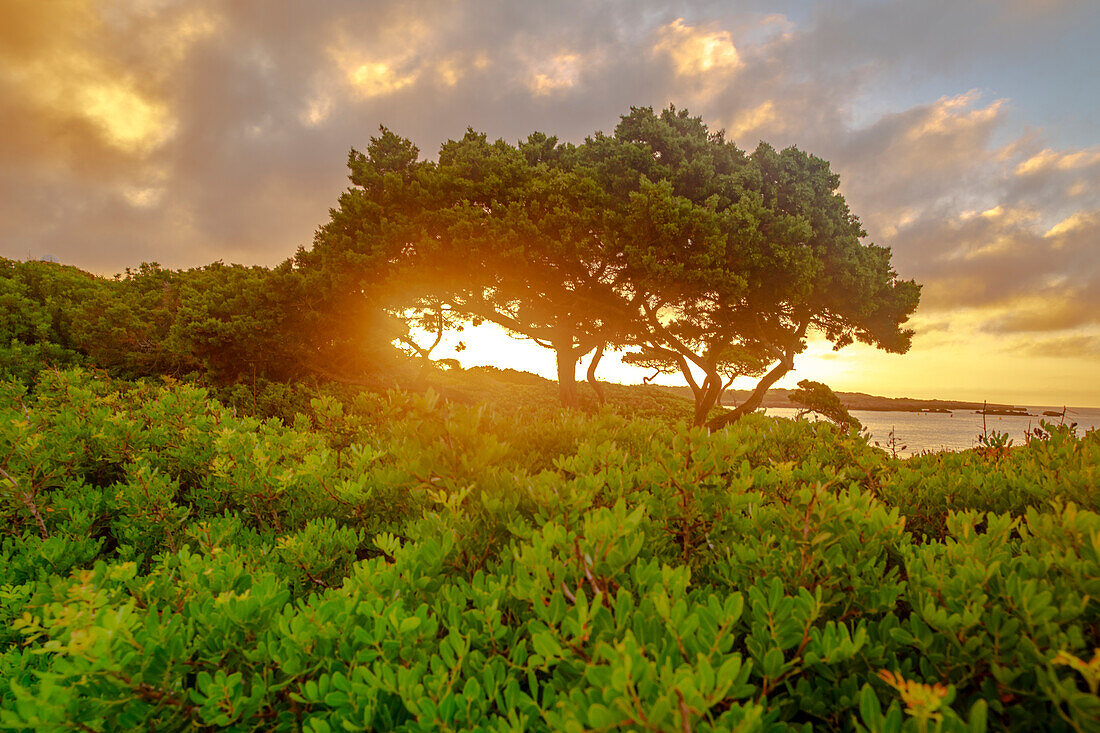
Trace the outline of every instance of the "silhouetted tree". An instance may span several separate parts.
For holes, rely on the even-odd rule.
[[[800,380],[797,389],[788,394],[788,399],[797,406],[801,408],[800,415],[808,412],[818,414],[840,427],[847,430],[854,429],[858,431],[862,429],[862,425],[859,420],[850,414],[834,391],[823,383],[810,380]]]

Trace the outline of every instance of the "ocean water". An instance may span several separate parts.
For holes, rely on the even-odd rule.
[[[895,437],[898,455],[907,457],[924,451],[963,450],[978,447],[977,437],[983,432],[983,416],[970,411],[959,410],[948,413],[926,413],[854,410],[850,412],[872,433],[871,439],[888,451],[891,431]],[[986,425],[989,432],[1007,433],[1015,446],[1023,444],[1028,430],[1037,427],[1041,419],[1058,424],[1062,418],[1042,417],[1043,410],[1061,411],[1063,407],[1041,406],[1027,406],[1031,417],[1009,416],[985,416]],[[1078,436],[1090,429],[1100,429],[1100,408],[1069,408],[1066,413],[1065,423],[1076,423]],[[794,418],[798,411],[794,408],[769,408],[765,413],[772,416]]]

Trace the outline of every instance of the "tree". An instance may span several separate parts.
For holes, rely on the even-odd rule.
[[[712,420],[708,425],[717,428],[759,407],[766,390],[794,367],[794,358],[806,348],[807,334],[814,329],[840,348],[857,340],[899,353],[908,349],[912,332],[902,328],[919,300],[919,285],[899,280],[889,264],[890,250],[860,242],[866,234],[838,191],[839,180],[825,161],[791,147],[780,152],[763,143],[748,156],[718,133],[710,133],[700,119],[671,107],[656,115],[651,108],[634,109],[623,117],[613,137],[595,136],[579,149],[578,155],[592,164],[598,179],[624,214],[619,220],[628,288],[640,304],[646,328],[641,360],[692,364],[707,375],[696,391],[696,422],[700,424],[721,393],[720,363],[741,360],[747,372],[761,374],[761,359],[769,364],[749,398],[735,409]]]
[[[28,261],[0,269],[0,311],[13,314],[20,326],[13,333],[7,319],[0,318],[0,334],[11,348],[18,348],[24,368],[30,367],[35,353],[42,361],[38,366],[88,363],[125,379],[165,374],[177,376],[193,373],[220,383],[232,382],[244,375],[261,374],[270,378],[286,378],[295,374],[289,353],[297,342],[287,331],[285,321],[290,311],[285,289],[280,286],[280,272],[258,267],[225,266],[220,263],[185,271],[166,270],[154,263],[145,263],[111,279],[98,277],[72,267]]]
[[[428,298],[426,303],[422,303],[409,318],[403,319],[395,314],[394,321],[403,323],[405,327],[397,338],[406,353],[417,358],[422,362],[417,383],[422,383],[435,363],[431,357],[433,351],[440,345],[447,330],[462,331],[465,324],[454,312],[450,305],[437,298],[433,299]],[[430,341],[426,344],[420,343],[412,331],[415,328],[428,333]],[[459,342],[457,351],[465,350],[465,344]]]
[[[0,378],[16,378],[29,383],[33,381],[40,370],[49,366],[63,367],[82,363],[85,357],[80,330],[74,322],[74,311],[98,292],[102,284],[95,277],[74,267],[44,262],[21,262],[0,258]]]
[[[709,423],[713,429],[757,408],[768,388],[791,370],[814,330],[841,348],[857,340],[891,351],[905,352],[912,334],[902,327],[919,300],[919,285],[896,278],[888,249],[860,242],[866,234],[838,191],[839,180],[825,161],[791,147],[780,152],[762,143],[750,156],[684,110],[669,108],[657,114],[650,108],[631,109],[611,135],[596,134],[574,147],[537,132],[515,146],[469,130],[462,139],[443,143],[437,164],[421,160],[414,145],[385,130],[362,155],[353,150],[349,157],[352,185],[309,251],[299,252],[297,266],[312,273],[329,315],[345,301],[363,305],[382,282],[399,274],[418,283],[410,302],[428,316],[442,302],[472,320],[488,320],[555,351],[562,405],[577,405],[576,366],[583,354],[594,353],[589,379],[606,348],[634,348],[634,361],[662,370],[679,369],[696,394],[695,422],[702,425],[734,375],[760,377],[748,400]]]
[[[814,413],[822,416],[842,429],[859,431],[863,428],[859,420],[850,414],[834,391],[823,383],[804,379],[798,383],[798,389],[791,392],[788,396],[789,400],[801,408],[799,417],[806,413]]]
[[[287,264],[274,269],[257,266],[228,265],[217,262],[207,266],[180,272],[177,284],[177,307],[167,337],[167,345],[180,356],[197,365],[200,371],[221,384],[258,377],[285,380],[302,375],[298,351],[302,343],[290,326],[295,314],[295,293],[288,281],[294,276]]]
[[[314,249],[366,251],[383,252],[387,263],[384,279],[417,283],[405,293],[405,304],[422,320],[443,302],[473,322],[488,321],[555,351],[561,403],[573,407],[579,402],[574,378],[579,358],[622,340],[620,332],[633,313],[623,307],[615,291],[616,253],[600,239],[607,210],[604,193],[586,172],[569,164],[571,148],[536,132],[520,145],[489,141],[484,134],[468,131],[464,138],[443,143],[437,164],[421,161],[415,148],[388,132],[374,139],[366,155],[353,152],[350,158],[354,188],[344,195]]]
[[[352,149],[347,158],[351,185],[340,197],[327,222],[317,230],[311,248],[300,248],[293,259],[282,267],[281,287],[286,290],[288,314],[282,329],[295,339],[295,359],[301,371],[337,381],[358,384],[378,383],[397,367],[396,352],[391,343],[409,334],[404,312],[428,307],[419,299],[432,291],[424,286],[424,273],[410,274],[419,259],[414,247],[427,215],[438,208],[434,164],[419,160],[419,150],[409,141],[382,127],[378,136],[371,137],[365,153]],[[415,277],[421,286],[405,297],[393,287],[407,277]]]
[[[895,353],[904,353],[910,347],[913,331],[902,327],[918,305],[920,288],[915,282],[900,280],[890,265],[890,249],[859,241],[867,235],[838,191],[840,177],[830,171],[828,162],[791,147],[779,153],[762,143],[751,157],[761,173],[760,194],[764,206],[807,223],[809,235],[795,248],[777,248],[772,240],[764,244],[747,278],[753,287],[736,312],[746,336],[767,346],[775,356],[775,364],[762,378],[749,398],[734,410],[711,421],[711,428],[720,427],[759,407],[766,390],[794,367],[794,357],[806,349],[806,333],[813,328],[839,349],[858,341]]]
[[[703,205],[675,195],[670,181],[653,184],[642,178],[639,191],[631,194],[623,235],[629,282],[640,308],[640,350],[626,360],[663,371],[679,370],[692,389],[695,400],[694,424],[701,426],[727,386],[738,376],[758,376],[767,364],[766,353],[759,342],[742,338],[736,321],[731,319],[734,304],[740,302],[748,288],[729,243],[738,241],[729,234],[740,226],[731,213],[715,211],[713,194]],[[704,379],[697,383],[692,370],[701,370]]]
[[[625,354],[623,362],[655,371],[651,379],[659,374],[681,374],[691,389],[695,405],[693,424],[703,425],[710,410],[716,405],[721,404],[722,396],[737,378],[760,376],[768,366],[765,358],[740,344],[729,344],[723,351],[713,352],[698,346],[688,346],[682,341],[680,350],[650,344],[641,346],[639,351]],[[693,364],[698,367],[701,363],[704,374],[702,381],[698,380],[692,368]],[[698,356],[690,361],[685,356],[685,352]]]

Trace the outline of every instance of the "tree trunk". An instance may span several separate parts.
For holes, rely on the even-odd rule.
[[[738,420],[744,415],[754,411],[760,406],[766,393],[771,386],[793,368],[793,357],[788,354],[783,357],[778,364],[765,374],[747,399],[731,411],[720,415],[706,424],[711,431],[717,430]]]
[[[725,393],[732,385],[737,375],[735,373],[726,381],[722,383],[716,403],[718,406],[722,405]]]
[[[570,345],[555,346],[557,370],[557,377],[561,406],[565,408],[576,408],[579,404],[579,400],[576,382],[576,367],[578,360],[577,351]]]
[[[603,356],[605,344],[601,343],[597,347],[588,366],[587,373],[587,379],[595,393],[597,397],[598,403],[602,406],[606,404],[606,399],[603,387],[596,378],[595,372],[599,362]]]
[[[697,406],[702,396],[703,388],[696,382],[686,358],[680,353],[675,354],[681,372],[692,391],[694,400]]]
[[[695,408],[693,420],[693,426],[699,427],[705,425],[707,417],[719,398],[722,390],[722,379],[716,372],[712,374],[708,373],[700,390],[695,392]]]

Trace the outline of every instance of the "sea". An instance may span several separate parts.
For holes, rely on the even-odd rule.
[[[978,446],[978,437],[985,429],[989,432],[1007,433],[1015,446],[1024,444],[1029,431],[1039,426],[1039,421],[1044,420],[1059,424],[1063,418],[1041,416],[1045,410],[1062,412],[1062,406],[1026,406],[1029,416],[1002,416],[986,415],[983,427],[983,416],[972,411],[957,410],[946,413],[926,413],[891,411],[850,411],[870,432],[872,442],[889,451],[892,438],[898,457],[907,457],[923,452],[949,450],[965,450]],[[1076,423],[1077,435],[1083,435],[1087,430],[1100,429],[1100,408],[1067,408],[1064,423]],[[768,408],[766,414],[778,417],[794,418],[799,411],[795,408]]]

